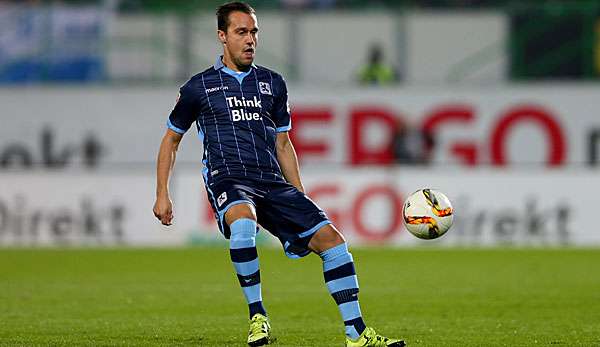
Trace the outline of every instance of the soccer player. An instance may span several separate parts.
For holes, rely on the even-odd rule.
[[[229,241],[230,257],[249,307],[250,323],[248,343],[251,347],[270,344],[271,329],[262,298],[259,264],[255,241],[259,224],[280,240],[287,256],[297,258],[313,252],[322,258],[326,286],[338,306],[345,326],[346,346],[404,346],[405,342],[380,336],[364,323],[358,301],[359,286],[352,257],[343,238],[322,210],[304,194],[295,151],[288,135],[291,125],[286,83],[278,73],[254,64],[259,29],[254,9],[245,3],[231,2],[217,8],[218,40],[223,44],[223,55],[218,57],[215,64],[192,78],[180,88],[179,98],[167,121],[167,129],[160,146],[157,162],[157,196],[153,211],[156,217],[165,225],[171,225],[173,217],[172,203],[169,196],[168,183],[173,167],[178,146],[183,135],[194,122],[203,144],[203,176],[208,196],[221,232]]]

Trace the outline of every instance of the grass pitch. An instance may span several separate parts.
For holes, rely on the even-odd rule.
[[[0,250],[0,346],[244,346],[247,330],[247,309],[226,250],[222,248],[191,248],[176,250]],[[386,335],[403,337],[412,346],[600,346],[600,250],[457,250],[421,249],[353,249],[361,290],[361,306],[366,323]],[[263,295],[277,341],[275,346],[343,346],[343,332],[338,312],[323,283],[320,259],[313,255],[301,260],[287,260],[280,250],[260,249]]]

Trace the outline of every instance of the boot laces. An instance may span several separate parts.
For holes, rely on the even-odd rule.
[[[267,328],[267,324],[265,320],[258,316],[254,316],[252,320],[250,327],[250,329],[253,334],[262,332],[266,333]]]
[[[382,336],[377,334],[374,330],[369,331],[371,334],[366,335],[367,342],[368,342],[367,346],[380,347],[387,347],[387,344],[388,338]]]

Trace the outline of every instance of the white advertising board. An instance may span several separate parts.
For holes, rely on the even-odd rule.
[[[309,196],[326,211],[335,224],[353,244],[402,245],[460,245],[469,246],[516,245],[523,246],[600,245],[600,232],[589,225],[589,216],[595,215],[596,206],[595,198],[600,192],[600,176],[595,171],[549,171],[535,170],[524,172],[489,170],[465,171],[460,170],[386,169],[348,169],[327,171],[304,171],[303,180]],[[401,210],[404,199],[415,190],[426,187],[436,188],[446,193],[454,204],[455,218],[453,228],[437,241],[422,241],[407,233],[403,226]],[[179,232],[198,233],[199,239],[220,238],[199,174],[184,174],[176,181],[176,227]]]
[[[600,232],[589,223],[596,212],[597,198],[600,192],[600,175],[593,170],[502,170],[370,169],[303,170],[303,180],[309,196],[321,206],[353,245],[370,245],[409,246],[416,245],[473,246],[513,245],[522,246],[600,246]],[[223,242],[208,202],[200,172],[180,169],[171,181],[175,220],[171,227],[162,227],[152,214],[155,186],[154,172],[134,173],[0,174],[0,246],[81,246],[112,246],[183,245],[191,243],[206,243]],[[449,195],[455,209],[455,222],[449,233],[436,241],[421,241],[406,232],[401,219],[402,202],[411,192],[424,187],[437,188]],[[261,232],[261,242],[278,242]]]
[[[290,98],[293,106],[292,135],[296,149],[303,164],[333,164],[358,166],[368,164],[386,165],[395,162],[390,145],[397,122],[402,122],[415,129],[427,129],[434,137],[430,161],[433,166],[489,166],[580,167],[587,164],[597,165],[600,160],[600,87],[563,85],[554,87],[515,86],[486,89],[349,89],[345,90],[301,89],[290,87]],[[8,89],[0,91],[1,116],[3,125],[0,129],[0,169],[40,167],[56,169],[81,166],[93,168],[105,165],[153,165],[167,117],[174,103],[178,87],[147,89],[118,88],[114,89]],[[193,129],[184,137],[177,163],[189,163],[199,167],[202,153],[200,142]]]
[[[394,159],[390,146],[395,128],[400,121],[413,129],[425,129],[432,134],[434,141],[431,157],[431,164],[467,166],[489,165],[498,166],[521,165],[532,166],[580,166],[590,162],[597,163],[600,132],[600,100],[597,88],[575,87],[538,87],[515,86],[508,88],[494,88],[445,90],[441,89],[351,90],[341,93],[292,92],[293,108],[294,145],[305,163],[325,162],[348,163],[352,165],[393,163]]]
[[[100,246],[159,245],[178,245],[183,243],[183,235],[165,230],[157,223],[152,213],[152,207],[154,202],[155,178],[152,173],[144,174],[106,174],[73,173],[67,174],[38,173],[34,174],[0,174],[0,246],[65,246],[78,245]]]

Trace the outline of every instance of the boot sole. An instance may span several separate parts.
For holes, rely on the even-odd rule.
[[[269,338],[267,337],[265,337],[258,340],[252,342],[248,342],[248,345],[252,347],[262,346],[264,345],[268,345],[269,343]]]

